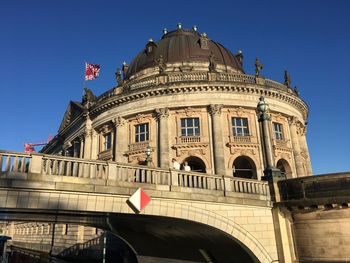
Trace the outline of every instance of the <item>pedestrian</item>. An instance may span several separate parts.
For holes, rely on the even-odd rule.
[[[189,166],[187,161],[185,161],[183,167],[184,167],[184,171],[188,171],[187,172],[191,171],[191,167]]]
[[[172,160],[173,165],[173,169],[180,170],[180,163],[178,162],[177,161],[174,157]]]

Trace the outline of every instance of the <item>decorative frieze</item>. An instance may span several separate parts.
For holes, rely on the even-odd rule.
[[[126,124],[126,120],[123,118],[119,116],[115,118],[114,118],[112,122],[113,122],[113,123],[116,127],[123,126]]]
[[[158,108],[156,109],[155,110],[155,111],[157,119],[164,118],[168,118],[169,116],[169,109],[167,108]]]

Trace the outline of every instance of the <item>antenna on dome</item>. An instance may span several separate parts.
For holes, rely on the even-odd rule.
[[[163,31],[163,35],[167,34],[168,32],[167,28],[164,28]]]
[[[195,31],[199,30],[198,29],[198,28],[195,24],[193,27],[194,32]]]
[[[177,26],[178,29],[182,29],[182,23],[178,23]]]

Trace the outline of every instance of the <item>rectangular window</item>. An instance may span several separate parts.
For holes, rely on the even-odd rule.
[[[246,118],[233,117],[232,120],[232,130],[233,136],[249,136],[249,130],[248,123],[248,119]]]
[[[277,140],[283,140],[283,135],[282,124],[274,122],[273,125],[273,127],[276,141]]]
[[[112,139],[111,133],[108,133],[104,135],[104,150],[109,150],[111,147],[111,137]]]
[[[144,124],[135,125],[135,140],[136,144],[138,142],[149,141],[149,124],[147,123],[142,123]]]
[[[199,118],[184,118],[182,119],[181,120],[181,136],[200,136]]]

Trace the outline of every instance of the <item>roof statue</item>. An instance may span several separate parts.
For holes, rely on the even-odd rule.
[[[209,71],[211,72],[215,72],[216,70],[216,64],[213,52],[211,52],[209,56]]]
[[[163,56],[161,54],[158,59],[154,60],[157,62],[159,69],[159,74],[161,74],[165,72],[166,66],[164,62]]]
[[[85,94],[84,94],[82,99],[82,103],[88,107],[93,104],[96,100],[96,96],[93,93],[88,87],[84,87],[84,90]]]
[[[116,75],[116,79],[118,84],[118,86],[122,85],[123,81],[122,74],[122,72],[120,68],[117,68],[115,75]]]
[[[255,63],[255,76],[258,77],[260,76],[260,73],[263,68],[263,63],[262,65],[258,58],[256,58]]]
[[[291,83],[291,79],[289,74],[287,70],[285,70],[284,77],[284,84],[288,87],[286,88],[290,88]]]

